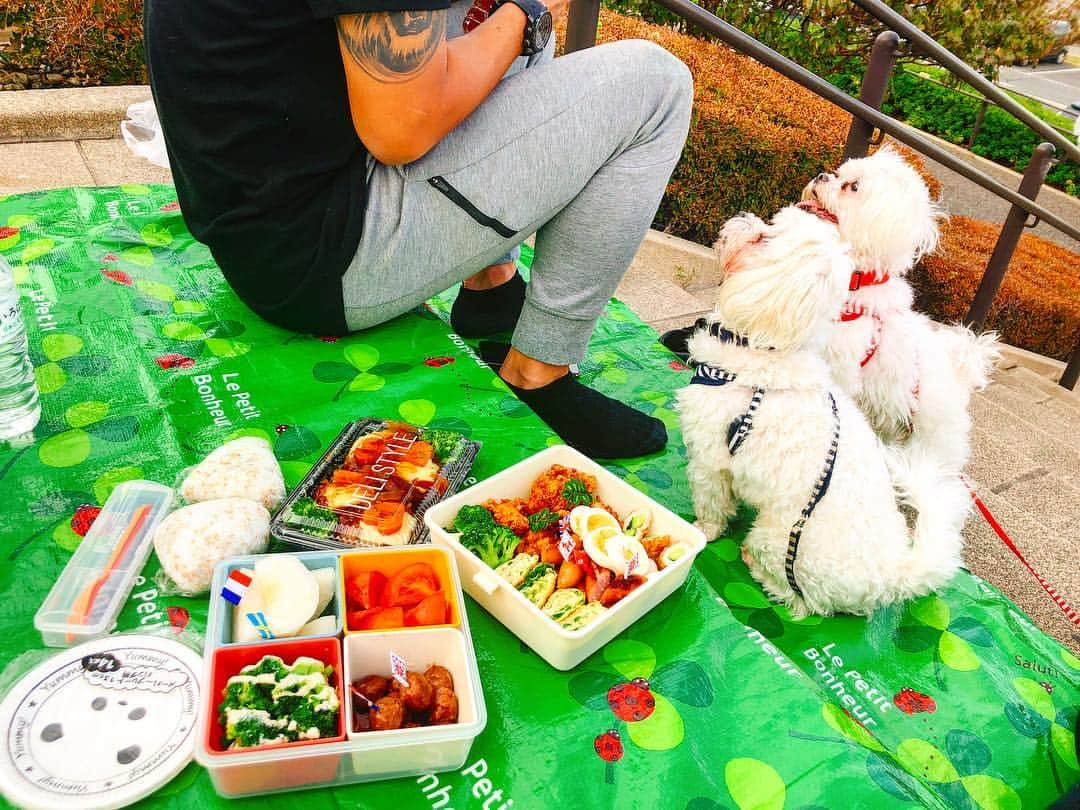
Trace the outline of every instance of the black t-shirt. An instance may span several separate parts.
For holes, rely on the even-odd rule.
[[[336,334],[346,331],[340,282],[361,238],[366,195],[367,152],[353,127],[334,19],[335,15],[368,11],[448,8],[447,0],[146,0],[144,17],[147,65],[184,219],[193,235],[208,246],[234,291],[252,308],[269,321],[285,327],[320,334]]]

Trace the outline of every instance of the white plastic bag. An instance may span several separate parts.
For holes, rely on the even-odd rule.
[[[130,105],[127,110],[127,120],[121,121],[120,128],[124,141],[133,153],[160,167],[169,168],[169,164],[161,126],[153,100],[149,100]]]

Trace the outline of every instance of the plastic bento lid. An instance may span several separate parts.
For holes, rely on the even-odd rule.
[[[271,533],[289,543],[315,548],[391,547],[422,542],[427,533],[422,518],[425,510],[461,486],[481,445],[454,430],[374,418],[368,418],[348,424],[279,509],[271,524]]]
[[[202,657],[176,640],[147,635],[120,635],[92,641],[63,651],[34,668],[17,682],[0,705],[0,730],[4,734],[5,752],[0,758],[0,792],[16,806],[44,810],[124,807],[150,794],[174,778],[192,759],[195,745]]]
[[[50,646],[67,646],[107,635],[115,626],[117,617],[130,592],[134,580],[149,554],[153,532],[172,506],[173,494],[171,488],[149,481],[136,480],[122,483],[115,488],[35,615],[34,626],[41,632],[44,643]]]

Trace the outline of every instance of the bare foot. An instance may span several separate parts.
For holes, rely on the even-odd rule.
[[[462,283],[464,288],[479,291],[488,290],[499,286],[513,278],[516,272],[516,265],[512,262],[489,266],[478,273],[465,279]]]
[[[529,390],[543,387],[566,375],[570,369],[565,365],[551,365],[529,357],[521,353],[515,348],[511,348],[499,371],[500,377],[509,384],[521,389]]]

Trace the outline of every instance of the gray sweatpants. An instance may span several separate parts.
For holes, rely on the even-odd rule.
[[[402,166],[373,165],[362,239],[342,282],[348,328],[363,329],[393,318],[487,266],[501,262],[527,236],[536,231],[536,253],[525,302],[512,342],[523,354],[554,365],[581,361],[595,323],[628,267],[651,222],[688,132],[693,85],[688,69],[668,52],[647,41],[622,41],[551,59],[519,60],[490,96],[464,121],[418,161]],[[469,1],[453,4],[448,29],[458,32]]]

